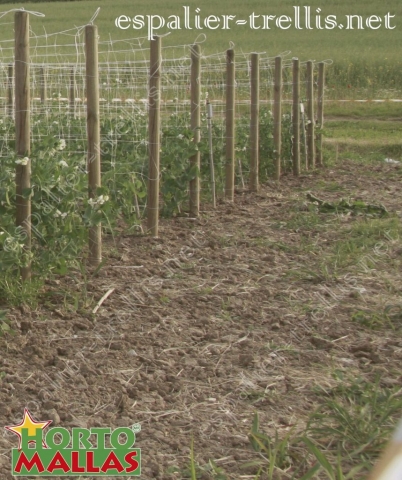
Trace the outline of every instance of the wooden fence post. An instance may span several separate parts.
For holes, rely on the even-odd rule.
[[[259,101],[260,103],[259,94],[259,53],[251,53],[251,70],[250,74],[251,80],[251,100],[250,123],[250,168],[249,187],[252,192],[257,192],[259,187]]]
[[[97,190],[101,185],[100,133],[99,92],[98,65],[98,48],[97,27],[94,25],[85,25],[86,77],[87,117],[87,135],[88,143],[87,164],[88,176],[89,198],[96,202],[97,198]],[[100,265],[102,258],[102,248],[101,225],[100,223],[89,228],[89,263],[94,266]]]
[[[307,64],[307,121],[308,119],[307,128],[307,137],[308,159],[308,164],[309,168],[315,168],[315,149],[314,126],[314,86],[313,82],[314,70],[314,66],[312,61],[308,61]]]
[[[161,72],[161,38],[157,35],[150,43],[150,67],[149,90],[149,169],[148,190],[147,213],[148,229],[153,237],[158,237],[159,209],[159,184],[160,162],[160,94]]]
[[[232,202],[234,201],[234,190],[235,168],[235,58],[233,49],[228,49],[227,52],[226,87],[226,161],[225,184],[225,199]]]
[[[322,148],[323,137],[322,132],[324,124],[324,95],[325,73],[325,65],[323,61],[318,64],[318,90],[317,113],[317,120],[319,131],[317,137],[317,164],[321,166],[323,165],[323,155]]]
[[[201,122],[200,99],[201,76],[200,65],[200,47],[197,43],[191,46],[191,126],[194,136],[193,142],[199,144],[201,136],[200,132]],[[190,212],[190,216],[195,217],[199,216],[200,198],[200,180],[199,176],[200,164],[200,153],[198,150],[190,159],[190,169],[196,169],[196,174],[190,181],[190,203],[189,208]]]
[[[274,103],[273,107],[274,125],[274,129],[273,133],[274,139],[274,152],[275,174],[275,179],[279,181],[281,174],[281,149],[282,117],[282,104],[281,106],[282,98],[282,59],[279,55],[275,59],[274,84]]]
[[[30,91],[29,48],[29,16],[27,12],[19,11],[15,13],[15,119],[16,153],[20,160],[16,167],[16,225],[21,228],[24,238],[24,251],[28,258],[21,270],[22,281],[29,280],[31,276],[31,262],[29,258],[31,250],[31,200],[26,191],[30,188],[31,162],[29,158],[30,152]]]
[[[293,58],[293,76],[292,80],[293,86],[293,99],[292,112],[293,134],[293,143],[292,147],[293,159],[293,173],[296,177],[300,175],[300,104],[300,63],[298,58]]]
[[[7,69],[8,73],[7,78],[7,91],[6,112],[6,116],[11,117],[13,117],[13,73],[14,69],[13,68],[13,64],[9,64]]]

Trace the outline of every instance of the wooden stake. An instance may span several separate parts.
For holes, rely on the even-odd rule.
[[[307,140],[308,158],[308,162],[309,168],[315,168],[315,149],[314,126],[314,91],[313,84],[314,66],[312,61],[308,61],[307,64],[307,120],[308,118],[307,127]]]
[[[281,174],[281,137],[282,107],[281,103],[282,99],[282,59],[279,55],[275,59],[274,86],[274,103],[273,107],[274,125],[274,152],[275,174],[275,179],[279,181]]]
[[[200,47],[197,43],[191,46],[191,126],[194,136],[194,143],[199,143],[201,138],[200,130],[201,126],[200,93],[201,81],[200,58]],[[190,169],[196,169],[196,174],[192,179],[189,186],[190,190],[190,216],[195,217],[199,216],[200,200],[200,181],[199,177],[200,163],[200,153],[198,150],[190,159]]]
[[[300,175],[300,104],[300,63],[298,58],[293,58],[293,101],[292,112],[293,134],[293,143],[292,147],[293,159],[293,173],[296,177]]]
[[[7,95],[6,112],[6,116],[11,117],[13,117],[13,104],[14,106],[13,99],[13,64],[9,64],[8,67],[7,88]]]
[[[325,74],[325,65],[323,61],[318,64],[318,89],[317,112],[317,120],[319,131],[317,137],[317,164],[321,166],[323,163],[323,158],[322,145],[323,137],[322,132],[324,125],[324,96]]]
[[[302,121],[302,129],[303,143],[304,161],[304,165],[306,170],[310,169],[309,168],[308,161],[307,142],[306,129],[305,115],[305,111],[304,104],[300,102],[300,110]]]
[[[234,49],[228,49],[227,52],[226,88],[226,159],[225,192],[225,199],[232,202],[234,201],[234,190],[235,168],[235,66]]]
[[[74,67],[71,67],[70,71],[70,75],[69,96],[69,109],[72,114],[76,113],[75,112],[75,72]]]
[[[100,133],[99,92],[98,65],[98,44],[97,27],[94,25],[85,25],[86,75],[87,118],[87,133],[88,145],[87,164],[88,176],[89,198],[97,200],[97,190],[101,185]],[[100,264],[102,260],[102,250],[101,223],[89,228],[89,260],[90,264],[96,266]]]
[[[47,99],[46,79],[46,70],[44,66],[43,65],[40,69],[39,82],[40,80],[40,101],[43,106],[46,103]]]
[[[213,116],[212,108],[212,104],[210,104],[208,97],[206,100],[207,110],[207,114],[208,136],[209,151],[210,169],[211,184],[212,200],[212,205],[215,210],[216,207],[216,191],[215,172],[213,156],[213,151],[212,128],[212,114]]]
[[[24,252],[29,258],[31,250],[31,202],[30,195],[27,195],[27,190],[30,186],[31,162],[29,158],[30,152],[30,92],[29,49],[29,16],[27,12],[19,11],[15,13],[15,117],[16,153],[18,157],[22,157],[21,164],[17,164],[16,171],[16,225],[21,228],[24,237]],[[21,275],[23,281],[29,280],[31,276],[31,263],[29,259],[21,269]]]
[[[149,169],[148,192],[148,204],[147,211],[148,229],[153,237],[158,237],[159,205],[159,184],[160,162],[160,88],[161,66],[161,38],[156,35],[150,43],[150,67],[149,90]]]
[[[250,170],[249,187],[252,192],[257,192],[259,187],[259,100],[259,53],[251,53],[251,101],[250,124]]]

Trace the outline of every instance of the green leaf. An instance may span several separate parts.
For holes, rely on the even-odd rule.
[[[307,446],[310,452],[315,456],[317,460],[324,469],[328,476],[331,480],[336,480],[336,479],[333,468],[326,457],[317,447],[311,440],[305,437],[300,438]]]

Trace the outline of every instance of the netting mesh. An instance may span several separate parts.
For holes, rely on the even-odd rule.
[[[37,35],[30,30],[30,105],[33,214],[39,216],[38,239],[44,243],[52,234],[57,239],[57,232],[75,232],[77,236],[85,237],[85,227],[101,220],[104,228],[113,231],[119,227],[139,228],[147,206],[148,162],[148,109],[150,65],[150,42],[143,37],[124,40],[98,39],[99,112],[101,136],[100,152],[101,156],[102,184],[97,199],[88,200],[87,159],[88,154],[87,131],[85,25],[60,32]],[[200,171],[201,195],[208,200],[210,192],[210,158],[213,154],[217,194],[223,196],[225,179],[225,149],[227,70],[227,52],[206,54],[205,38],[200,38],[200,71],[201,140],[197,146],[193,140],[194,132],[191,128],[191,44],[168,47],[162,47],[160,104],[161,108],[160,195],[161,213],[168,215],[180,213],[187,208],[189,183],[195,172],[189,172],[189,159],[198,149],[201,157]],[[2,195],[8,199],[13,197],[13,165],[23,160],[15,160],[15,135],[13,98],[14,72],[14,23],[4,16],[1,27],[10,31],[10,40],[0,42],[0,82],[2,107],[0,153],[4,166],[1,182]],[[245,188],[250,171],[250,54],[235,52],[235,122],[236,184]],[[274,152],[272,107],[274,100],[274,57],[260,51],[259,55],[260,157],[261,180],[272,177]],[[292,64],[288,51],[281,55],[283,60],[282,161],[285,168],[290,167],[292,152],[291,96],[292,88]],[[207,100],[212,105],[213,115],[210,131],[207,120]],[[301,98],[306,99],[305,78],[303,73],[301,85]],[[55,248],[66,248],[67,236]],[[11,219],[13,213],[11,207],[6,213]],[[209,134],[212,138],[212,151],[209,147]],[[71,250],[77,256],[77,247]]]

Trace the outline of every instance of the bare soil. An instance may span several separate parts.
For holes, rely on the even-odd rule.
[[[387,304],[399,304],[402,287],[400,272],[402,249],[398,238],[385,241],[387,249],[372,268],[362,268],[362,261],[334,273],[322,267],[338,239],[346,238],[354,223],[363,218],[349,213],[317,213],[320,222],[311,222],[311,203],[305,198],[308,191],[329,202],[345,197],[360,198],[369,203],[382,203],[393,216],[401,217],[401,167],[384,163],[363,167],[346,160],[335,167],[322,169],[295,178],[290,175],[262,187],[258,194],[238,191],[234,204],[220,202],[215,212],[206,204],[199,219],[183,217],[161,220],[160,238],[129,235],[105,239],[105,264],[96,275],[85,278],[78,272],[48,281],[38,308],[20,307],[8,311],[14,334],[4,334],[1,340],[0,426],[19,424],[26,406],[38,421],[51,419],[62,427],[127,426],[142,424],[136,445],[142,449],[142,476],[143,480],[185,478],[193,436],[196,462],[202,466],[212,459],[233,479],[254,478],[256,467],[240,468],[243,463],[259,457],[252,451],[248,437],[254,413],[258,412],[262,429],[269,434],[300,430],[321,399],[317,387],[331,388],[334,368],[356,377],[372,378],[380,372],[383,385],[401,384],[402,337],[387,325],[375,330],[352,320],[354,311],[382,311]],[[17,446],[17,436],[5,431],[0,439],[0,478],[10,480],[10,451]],[[97,302],[112,288],[112,292],[93,315]],[[167,474],[168,468],[177,465],[183,470],[177,474]]]

